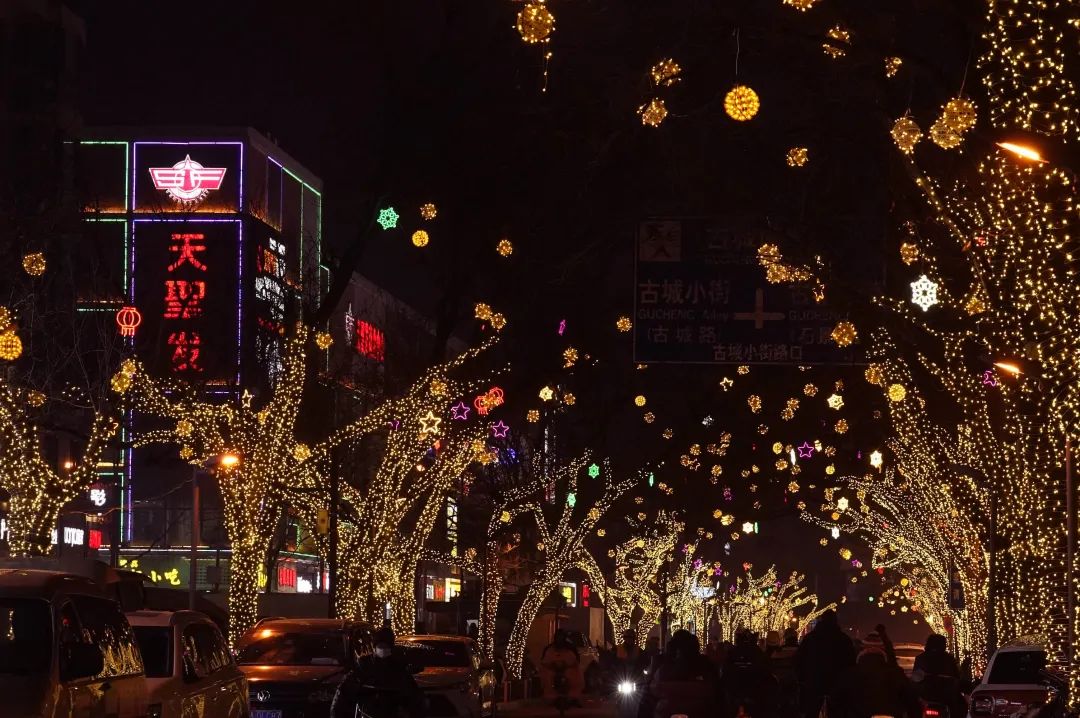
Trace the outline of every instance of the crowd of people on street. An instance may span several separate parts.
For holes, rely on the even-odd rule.
[[[885,627],[879,625],[857,645],[840,627],[836,613],[828,610],[800,641],[796,631],[770,632],[762,639],[748,631],[739,631],[733,643],[721,643],[714,635],[703,650],[696,636],[685,630],[675,630],[661,653],[657,640],[641,650],[635,632],[627,631],[618,647],[606,656],[607,671],[640,678],[641,688],[636,718],[669,718],[673,715],[701,718],[751,716],[764,718],[796,716],[807,718],[867,718],[884,715],[899,718],[921,718],[927,705],[936,706],[942,716],[961,718],[967,714],[960,666],[948,652],[945,636],[933,634],[927,638],[924,651],[917,657],[910,678],[900,666]],[[573,676],[578,657],[564,636],[557,635],[554,643],[546,649],[541,662],[545,675],[545,691],[552,690],[554,669]],[[580,699],[582,682],[576,674],[568,683],[573,698]]]

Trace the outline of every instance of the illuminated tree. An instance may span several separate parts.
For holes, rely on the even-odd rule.
[[[490,462],[492,449],[485,442],[492,429],[485,419],[455,420],[451,408],[490,388],[481,382],[456,378],[462,367],[496,344],[495,337],[454,359],[430,368],[400,397],[389,399],[368,415],[339,430],[312,449],[310,459],[280,487],[283,494],[308,525],[316,525],[319,511],[330,510],[332,457],[334,449],[378,433],[379,464],[366,483],[357,486],[344,482],[340,485],[342,513],[338,526],[338,581],[335,591],[335,612],[345,619],[358,617],[380,623],[385,607],[390,604],[395,631],[412,632],[415,627],[415,573],[418,560],[439,518],[445,515],[446,503],[455,484],[472,462]],[[318,538],[319,552],[328,559],[329,540]]]
[[[608,554],[615,560],[612,578],[608,581],[595,560],[587,551],[583,551],[578,566],[588,574],[594,591],[600,596],[617,640],[630,628],[634,628],[640,645],[644,645],[650,630],[657,622],[661,613],[661,603],[656,583],[661,570],[674,550],[678,535],[686,527],[669,512],[661,511],[650,529],[633,536],[622,542]],[[633,623],[635,612],[640,612],[638,621]]]
[[[585,538],[591,534],[602,517],[616,500],[636,482],[637,478],[615,480],[609,461],[603,461],[604,488],[601,495],[586,508],[586,501],[578,496],[578,478],[591,462],[591,452],[587,452],[561,463],[551,473],[550,480],[555,486],[565,487],[565,494],[560,506],[545,511],[545,505],[536,499],[508,509],[508,524],[521,515],[531,516],[535,522],[539,539],[537,547],[543,561],[534,573],[513,626],[506,654],[510,672],[516,676],[521,676],[527,636],[543,602],[557,589],[566,572],[580,562]],[[578,516],[584,507],[584,516]]]
[[[97,478],[97,464],[118,426],[113,418],[103,413],[92,412],[89,430],[81,456],[70,468],[58,469],[45,458],[41,443],[41,417],[36,412],[47,400],[44,394],[34,390],[18,389],[0,378],[0,484],[9,494],[8,522],[8,542],[10,556],[42,556],[50,554],[53,531],[57,529],[59,515],[64,506],[86,492]]]
[[[717,581],[718,586],[708,602],[719,626],[722,640],[733,641],[737,630],[746,629],[762,636],[772,631],[782,634],[790,627],[800,634],[804,633],[810,624],[828,610],[835,610],[836,603],[821,605],[817,596],[804,585],[805,575],[794,572],[783,582],[779,581],[775,566],[770,566],[763,575],[755,578],[749,570],[744,577],[739,577],[725,588],[724,581]]]

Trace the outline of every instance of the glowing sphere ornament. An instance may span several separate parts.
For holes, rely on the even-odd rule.
[[[28,404],[33,407],[38,407],[43,406],[47,398],[45,394],[36,390],[31,390],[27,392],[26,400]]]
[[[46,270],[46,260],[44,254],[39,252],[26,254],[23,258],[22,263],[25,272],[31,276],[38,277],[44,274]]]
[[[619,332],[624,333],[631,331],[633,325],[631,319],[627,316],[620,316],[616,322],[616,327]]]
[[[327,332],[317,332],[315,339],[316,346],[321,350],[327,350],[333,343],[333,337]]]
[[[885,74],[887,78],[891,78],[895,76],[901,67],[903,63],[902,59],[900,57],[893,56],[885,58]]]
[[[635,406],[642,407],[646,406],[647,400],[644,395],[637,395],[634,399]]]
[[[380,209],[376,222],[381,226],[383,230],[388,230],[396,227],[398,222],[399,216],[393,207],[388,207]]]
[[[808,150],[804,147],[793,147],[786,152],[786,162],[789,167],[802,167],[806,165],[808,161]]]
[[[530,2],[517,14],[516,28],[523,40],[530,45],[549,41],[551,33],[555,31],[555,18],[543,2]]]
[[[433,203],[426,203],[420,206],[420,214],[422,218],[427,221],[430,221],[435,219],[437,215],[437,206]]]
[[[953,149],[957,147],[962,143],[963,139],[962,135],[951,127],[946,121],[944,117],[940,117],[933,124],[930,129],[929,134],[931,140],[940,147],[944,149]]]
[[[21,340],[14,331],[8,330],[0,335],[0,360],[13,361],[17,359],[21,356],[23,348]]]
[[[938,285],[930,279],[924,274],[918,278],[915,282],[910,283],[912,294],[911,301],[925,312],[932,306],[938,304]]]
[[[430,239],[428,233],[424,230],[416,230],[412,235],[411,240],[413,245],[418,248],[426,247],[429,243]]]
[[[855,342],[857,338],[857,331],[855,325],[849,321],[841,321],[835,326],[830,335],[834,342],[841,348],[849,346]]]
[[[896,120],[890,132],[894,142],[900,150],[906,154],[911,154],[922,137],[922,132],[917,123],[910,116],[906,115]]]
[[[909,266],[918,260],[919,256],[919,250],[917,244],[905,242],[900,245],[900,254],[901,260],[904,264]]]
[[[906,389],[902,384],[894,383],[889,386],[887,392],[889,400],[895,402],[902,402],[906,397]]]
[[[942,121],[956,133],[963,134],[975,126],[977,119],[977,112],[974,104],[970,99],[963,97],[957,97],[948,101],[943,109]]]
[[[743,85],[735,85],[726,95],[724,101],[724,108],[729,117],[737,121],[749,121],[757,114],[760,108],[760,101],[756,92],[750,87]]]
[[[784,4],[797,10],[804,12],[812,8],[819,0],[783,0],[783,4]]]
[[[668,113],[663,99],[654,98],[648,103],[639,107],[638,110],[643,125],[654,127],[658,127],[666,117]]]
[[[503,238],[496,244],[496,251],[501,257],[508,258],[512,255],[514,249],[512,243],[509,239]]]

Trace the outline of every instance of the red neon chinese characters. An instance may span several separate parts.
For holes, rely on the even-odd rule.
[[[168,266],[168,271],[172,272],[185,263],[190,264],[197,269],[205,272],[207,267],[196,258],[196,253],[206,252],[205,234],[184,234],[172,234],[171,238],[176,243],[169,245],[169,251],[178,255],[175,261]],[[200,243],[192,244],[193,240]]]
[[[380,362],[385,361],[385,339],[383,333],[374,326],[359,319],[356,323],[355,340],[355,348],[358,353],[367,358]]]
[[[188,331],[178,331],[170,334],[168,338],[168,345],[174,347],[171,359],[174,371],[202,372],[202,367],[198,365],[201,340],[198,332]]]
[[[166,289],[164,319],[192,319],[201,316],[202,312],[201,301],[205,298],[206,290],[206,281],[172,280],[166,280],[165,285]]]
[[[200,365],[201,339],[197,323],[193,322],[203,316],[203,302],[207,293],[207,281],[198,277],[205,276],[207,265],[199,258],[207,249],[204,233],[173,233],[168,248],[171,260],[167,267],[169,277],[164,281],[165,287],[163,319],[183,323],[168,334],[168,345],[172,347],[171,360],[173,372],[200,372],[204,369]]]

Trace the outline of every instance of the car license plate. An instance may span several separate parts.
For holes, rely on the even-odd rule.
[[[252,710],[251,713],[252,718],[282,718],[282,710]]]

